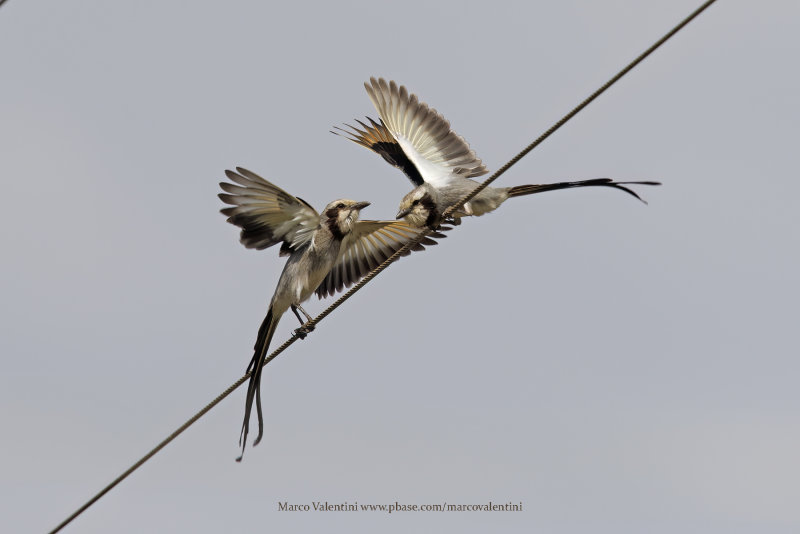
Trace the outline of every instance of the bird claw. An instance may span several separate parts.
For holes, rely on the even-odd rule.
[[[302,340],[305,339],[308,334],[314,330],[314,326],[303,326],[294,330],[294,336]]]

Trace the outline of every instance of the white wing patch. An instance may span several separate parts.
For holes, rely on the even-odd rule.
[[[411,142],[402,135],[397,134],[396,139],[403,151],[417,168],[424,181],[429,183],[438,189],[443,188],[451,183],[456,176],[452,169],[440,163],[435,163],[421,154]]]
[[[382,78],[372,77],[365,87],[384,124],[396,139],[405,153],[418,169],[424,180],[439,188],[449,183],[454,176],[469,178],[485,175],[488,171],[463,138],[451,130],[449,122],[435,110],[419,100],[416,95],[410,94],[404,86],[399,86],[393,81],[387,82]]]

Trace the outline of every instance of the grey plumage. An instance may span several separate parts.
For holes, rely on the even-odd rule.
[[[298,310],[310,319],[300,305],[315,292],[322,298],[351,285],[367,274],[372,267],[383,262],[407,243],[418,236],[421,230],[404,221],[359,221],[359,212],[370,203],[342,199],[330,202],[320,215],[306,202],[293,196],[248,170],[238,167],[236,172],[226,170],[226,176],[234,183],[221,182],[220,187],[226,192],[219,194],[220,199],[231,206],[221,210],[229,222],[241,228],[240,240],[248,248],[262,249],[281,243],[279,255],[288,257],[258,334],[248,372],[252,372],[248,386],[244,419],[239,440],[243,454],[249,430],[249,421],[254,400],[256,405],[259,429],[254,445],[263,437],[263,417],[260,387],[262,368],[275,330],[283,314],[290,308],[303,325]],[[420,250],[436,243],[433,238],[443,238],[443,234],[435,233],[424,239],[413,250]],[[304,337],[306,332],[299,328],[295,334]]]
[[[367,122],[357,121],[360,127],[346,125],[348,129],[335,128],[347,138],[379,154],[388,162],[403,171],[416,187],[401,200],[397,218],[404,217],[414,225],[436,227],[441,221],[441,214],[449,207],[455,204],[479,185],[473,178],[486,174],[488,170],[463,138],[454,132],[444,117],[408,91],[404,86],[373,77],[364,85],[380,117],[379,123],[367,117]],[[488,187],[452,214],[456,223],[463,216],[479,216],[494,210],[509,198],[559,189],[595,186],[612,187],[626,192],[643,201],[628,185],[661,185],[652,181],[617,182],[608,178],[500,188]]]

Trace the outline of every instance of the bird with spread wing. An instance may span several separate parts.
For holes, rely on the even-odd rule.
[[[281,242],[279,255],[288,257],[256,339],[253,356],[247,370],[251,375],[248,385],[244,418],[240,438],[242,453],[236,460],[242,459],[249,430],[249,422],[254,399],[256,406],[259,430],[253,445],[258,444],[263,435],[263,418],[260,387],[262,370],[269,346],[279,321],[286,310],[291,309],[301,324],[305,324],[298,311],[311,320],[300,304],[316,293],[321,299],[351,286],[420,234],[422,230],[404,221],[385,221],[359,220],[359,212],[370,203],[342,199],[333,201],[319,214],[305,201],[288,193],[246,169],[237,168],[235,172],[229,170],[225,172],[231,183],[221,181],[219,198],[230,206],[221,210],[229,222],[241,228],[240,241],[246,248],[265,249]],[[433,238],[443,238],[443,234],[436,232],[426,237],[411,250],[421,250],[436,243]],[[294,332],[303,339],[310,329],[301,327]]]
[[[452,130],[449,123],[444,117],[394,81],[387,82],[382,78],[371,77],[365,88],[380,117],[380,122],[367,117],[367,122],[357,120],[360,127],[345,125],[348,129],[336,127],[345,137],[381,155],[387,162],[403,171],[416,187],[402,198],[397,215],[398,219],[405,218],[414,225],[434,228],[441,223],[441,214],[480,184],[472,179],[486,174],[488,170],[463,138]],[[618,182],[607,177],[587,180],[497,188],[488,186],[452,214],[455,224],[464,216],[479,216],[494,210],[509,198],[562,189],[595,186],[609,187],[621,190],[644,202],[628,185],[661,185],[653,181]]]

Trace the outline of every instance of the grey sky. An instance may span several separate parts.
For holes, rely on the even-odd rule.
[[[797,2],[720,1],[500,179],[498,186],[600,177],[661,180],[662,188],[639,188],[649,207],[617,192],[596,189],[549,193],[510,201],[496,213],[467,221],[439,246],[395,264],[265,370],[266,439],[235,464],[245,388],[239,390],[71,525],[67,532],[442,532],[796,532],[800,526],[800,398],[797,330],[800,273],[797,160],[800,39]],[[275,251],[246,251],[222,215],[216,193],[225,168],[243,165],[318,207],[341,196],[373,201],[363,217],[390,218],[410,182],[367,150],[327,133],[333,125],[376,114],[361,84],[372,75],[395,79],[445,115],[491,169],[496,169],[697,6],[700,0],[651,1],[319,3],[195,2],[10,1],[0,9],[0,121],[1,239],[0,526],[6,532],[40,532],[50,529],[242,374],[283,262]],[[523,502],[524,512],[396,513],[278,512],[278,502],[478,504]],[[281,343],[293,326],[287,318],[275,338]],[[314,314],[328,303],[312,301],[305,309]]]

